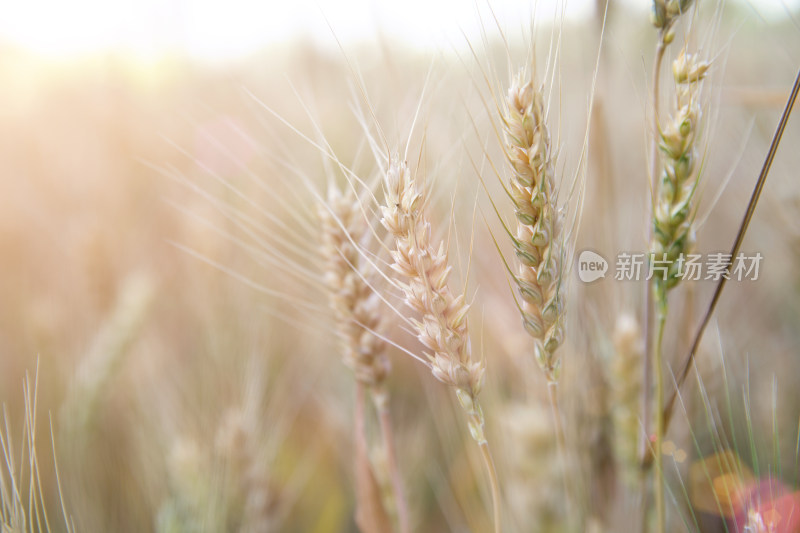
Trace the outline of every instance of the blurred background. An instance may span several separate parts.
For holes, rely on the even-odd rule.
[[[488,4],[453,1],[140,2],[81,0],[69,3],[36,1],[5,3],[0,20],[0,401],[4,406],[2,475],[3,531],[67,531],[65,512],[79,531],[356,531],[352,515],[352,374],[337,355],[321,282],[315,194],[324,192],[325,159],[312,143],[325,138],[339,158],[367,177],[375,173],[359,116],[369,105],[393,149],[402,150],[421,100],[415,147],[423,136],[440,236],[454,235],[454,280],[475,294],[471,318],[474,346],[487,356],[486,408],[490,435],[497,441],[510,531],[559,531],[564,505],[547,460],[555,450],[544,396],[492,237],[502,234],[475,169],[483,175],[493,198],[504,200],[487,158],[502,168],[485,74],[506,88],[508,58],[522,66],[529,54],[531,20],[536,20],[536,54],[543,75],[549,57],[559,65],[548,91],[559,170],[585,177],[585,201],[575,247],[594,249],[609,259],[621,251],[645,251],[648,87],[655,37],[644,2],[611,2],[601,51],[599,47],[604,3],[494,2]],[[790,122],[743,250],[764,255],[759,281],[728,285],[671,433],[676,446],[672,529],[722,531],[726,512],[699,503],[719,494],[690,475],[690,466],[711,453],[732,447],[742,458],[736,470],[775,480],[790,493],[798,484],[800,263],[800,117]],[[800,62],[800,5],[796,0],[701,4],[696,16],[683,22],[671,58],[684,40],[714,63],[706,85],[699,251],[728,250]],[[583,286],[575,278],[570,294],[570,321],[562,391],[574,476],[583,480],[581,505],[597,531],[614,531],[640,500],[624,480],[613,427],[615,334],[621,316],[638,316],[641,286],[609,279]],[[401,463],[417,531],[482,531],[488,528],[480,467],[451,396],[419,365],[396,350],[390,387]],[[673,361],[680,360],[714,286],[699,282],[674,297],[666,347]],[[596,63],[597,73],[588,158],[580,164]],[[30,481],[29,438],[35,413],[38,481]],[[399,330],[389,333],[400,344],[418,350],[414,338]],[[21,528],[16,508],[26,508],[30,520]],[[22,497],[13,496],[14,471]]]

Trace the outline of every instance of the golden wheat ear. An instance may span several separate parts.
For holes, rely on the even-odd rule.
[[[454,294],[447,283],[451,270],[444,242],[434,243],[430,224],[424,213],[426,198],[420,185],[405,162],[394,156],[385,175],[384,185],[385,201],[381,209],[381,222],[394,239],[395,246],[391,253],[393,261],[391,268],[396,273],[395,285],[401,290],[407,306],[421,317],[413,320],[417,337],[426,350],[424,354],[434,377],[454,389],[460,404],[467,415],[470,433],[480,448],[490,480],[494,511],[495,532],[501,531],[499,486],[494,464],[484,430],[484,415],[478,397],[484,381],[485,361],[473,359],[469,335],[467,317],[469,306],[463,294]]]
[[[517,223],[516,232],[512,237],[516,258],[517,273],[513,276],[521,299],[520,308],[524,327],[534,340],[534,356],[549,382],[557,382],[561,364],[557,351],[564,339],[565,277],[564,208],[558,206],[558,195],[549,134],[545,121],[544,98],[542,92],[536,88],[532,73],[522,71],[513,80],[503,107],[504,148],[510,164],[512,176],[507,189],[513,205]]]

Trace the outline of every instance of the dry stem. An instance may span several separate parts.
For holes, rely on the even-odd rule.
[[[410,525],[409,512],[407,502],[404,496],[405,492],[403,480],[398,467],[397,458],[394,442],[393,428],[388,407],[384,404],[376,404],[383,443],[386,451],[386,458],[394,494],[396,498],[398,525],[401,533],[411,533]]]
[[[485,440],[479,444],[483,461],[489,477],[492,499],[493,509],[494,529],[495,533],[500,533],[502,530],[500,508],[501,504],[500,499],[500,491],[498,479],[492,455],[488,444]]]

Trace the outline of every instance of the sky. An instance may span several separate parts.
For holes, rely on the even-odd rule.
[[[331,44],[333,34],[346,43],[374,41],[378,30],[413,47],[445,47],[464,42],[462,32],[472,39],[479,35],[481,20],[491,20],[485,0],[91,0],[33,0],[17,1],[5,0],[0,19],[0,43],[9,43],[47,57],[62,58],[114,51],[145,59],[155,59],[166,54],[179,54],[213,61],[240,57],[267,47],[302,39]],[[492,8],[504,29],[514,31],[529,17],[532,3],[521,0],[491,0]],[[784,13],[787,4],[796,10],[800,0],[748,0],[754,12],[769,17]],[[565,15],[570,18],[593,16],[594,0],[566,0]],[[538,0],[536,10],[539,16],[551,17],[561,0]],[[622,0],[632,8],[649,9],[641,0]]]

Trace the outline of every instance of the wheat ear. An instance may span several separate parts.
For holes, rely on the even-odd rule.
[[[673,41],[675,36],[674,25],[681,15],[690,8],[694,0],[652,0],[651,22],[658,31],[653,68],[651,94],[651,120],[650,183],[652,191],[658,187],[659,161],[659,152],[658,147],[660,135],[659,121],[661,72],[663,60],[667,46]],[[642,414],[643,424],[646,429],[650,427],[650,411],[648,403],[651,393],[653,359],[652,354],[651,329],[653,298],[650,283],[646,280],[644,294],[643,321],[645,347],[644,356],[642,390]],[[641,446],[643,457],[650,451],[645,430],[642,434]],[[648,241],[652,240],[652,225],[648,225]],[[648,212],[646,219],[652,218],[652,213]]]
[[[655,193],[652,224],[653,238],[650,247],[652,263],[659,262],[664,270],[661,276],[653,275],[653,293],[656,305],[657,326],[655,344],[656,406],[657,412],[655,444],[654,448],[655,468],[654,486],[657,516],[657,532],[662,533],[665,528],[665,519],[662,445],[665,431],[664,412],[664,381],[662,344],[668,309],[667,292],[681,281],[682,258],[692,250],[695,240],[693,199],[698,183],[696,138],[701,111],[699,102],[700,84],[710,66],[684,50],[673,63],[673,73],[676,86],[676,109],[664,128],[660,130],[660,148],[663,154],[664,163]]]
[[[326,204],[320,206],[319,212],[323,231],[323,253],[327,263],[325,278],[340,334],[345,363],[353,370],[357,381],[356,418],[356,435],[363,457],[358,458],[363,480],[372,475],[367,455],[363,399],[365,389],[369,391],[378,414],[386,457],[385,462],[392,485],[393,498],[383,498],[394,502],[400,533],[410,533],[409,513],[394,449],[394,435],[389,414],[388,395],[385,382],[390,369],[385,343],[380,334],[381,327],[380,298],[374,289],[375,280],[374,271],[363,257],[359,247],[366,247],[372,234],[360,208],[361,203],[350,190],[344,193],[331,184]],[[376,508],[382,505],[370,497]],[[369,487],[375,486],[374,479],[370,478]],[[381,509],[376,509],[374,514],[379,516]],[[359,505],[370,506],[363,500]]]
[[[431,226],[424,214],[425,196],[405,163],[394,156],[391,161],[384,180],[385,204],[381,208],[383,225],[395,239],[395,248],[391,253],[393,261],[391,268],[403,278],[396,283],[403,292],[406,304],[422,317],[413,321],[418,338],[425,348],[432,373],[438,380],[455,389],[459,402],[467,414],[470,433],[479,446],[490,480],[494,511],[495,532],[500,532],[499,488],[493,461],[484,430],[484,415],[477,398],[484,380],[485,362],[472,358],[467,322],[468,305],[463,294],[454,295],[447,283],[451,271],[443,241],[436,247],[432,241]]]
[[[694,0],[654,0],[652,5],[651,20],[652,24],[659,30],[660,40],[667,44],[671,43],[674,38],[674,24],[680,16],[690,8]]]
[[[550,138],[545,119],[544,92],[535,86],[533,71],[527,73],[523,70],[514,77],[503,106],[504,148],[512,170],[512,175],[507,190],[513,204],[517,223],[516,234],[510,234],[517,259],[517,272],[513,277],[521,299],[519,306],[524,327],[534,340],[534,357],[547,379],[549,399],[556,432],[559,453],[564,469],[564,489],[568,502],[572,501],[566,477],[566,439],[558,405],[557,385],[562,361],[557,351],[564,339],[564,258],[564,208],[558,207],[558,197]]]
[[[630,314],[620,314],[617,319],[613,335],[614,352],[611,367],[611,376],[613,403],[614,447],[618,462],[622,467],[625,481],[633,484],[637,479],[640,469],[638,446],[638,438],[641,432],[639,414],[639,402],[641,395],[641,370],[643,350],[643,341],[640,327],[636,319]]]
[[[385,381],[390,369],[385,343],[378,333],[381,327],[380,297],[372,288],[374,277],[362,257],[358,246],[367,245],[362,241],[370,237],[367,224],[359,207],[358,199],[351,193],[343,193],[334,186],[330,186],[326,204],[319,208],[323,239],[323,254],[326,259],[325,281],[330,293],[330,303],[333,309],[342,343],[344,361],[353,371],[357,380],[363,383],[381,401],[385,394]]]
[[[522,71],[514,79],[508,92],[503,120],[505,132],[505,148],[512,170],[508,191],[512,201],[517,221],[516,235],[511,236],[517,259],[517,273],[514,277],[521,299],[520,308],[525,329],[535,339],[534,356],[549,382],[557,382],[560,366],[557,350],[564,340],[564,243],[563,228],[564,210],[557,206],[557,194],[549,134],[546,125],[542,91],[535,88],[532,75],[526,76]]]
[[[699,101],[699,86],[709,67],[708,63],[699,60],[694,56],[683,51],[673,63],[673,73],[677,88],[676,110],[660,133],[660,148],[664,156],[664,164],[656,192],[654,207],[652,253],[655,261],[668,261],[667,272],[662,276],[654,276],[658,306],[666,306],[666,291],[676,286],[682,277],[680,258],[691,251],[694,245],[693,210],[693,199],[698,183],[696,138],[701,112]]]
[[[507,443],[504,450],[508,457],[508,463],[514,465],[506,481],[508,499],[511,511],[519,524],[536,524],[529,529],[537,531],[561,531],[566,530],[564,499],[560,491],[552,489],[559,485],[563,476],[560,465],[551,459],[558,453],[549,406],[535,402],[508,405],[504,412],[503,417],[507,438]]]

